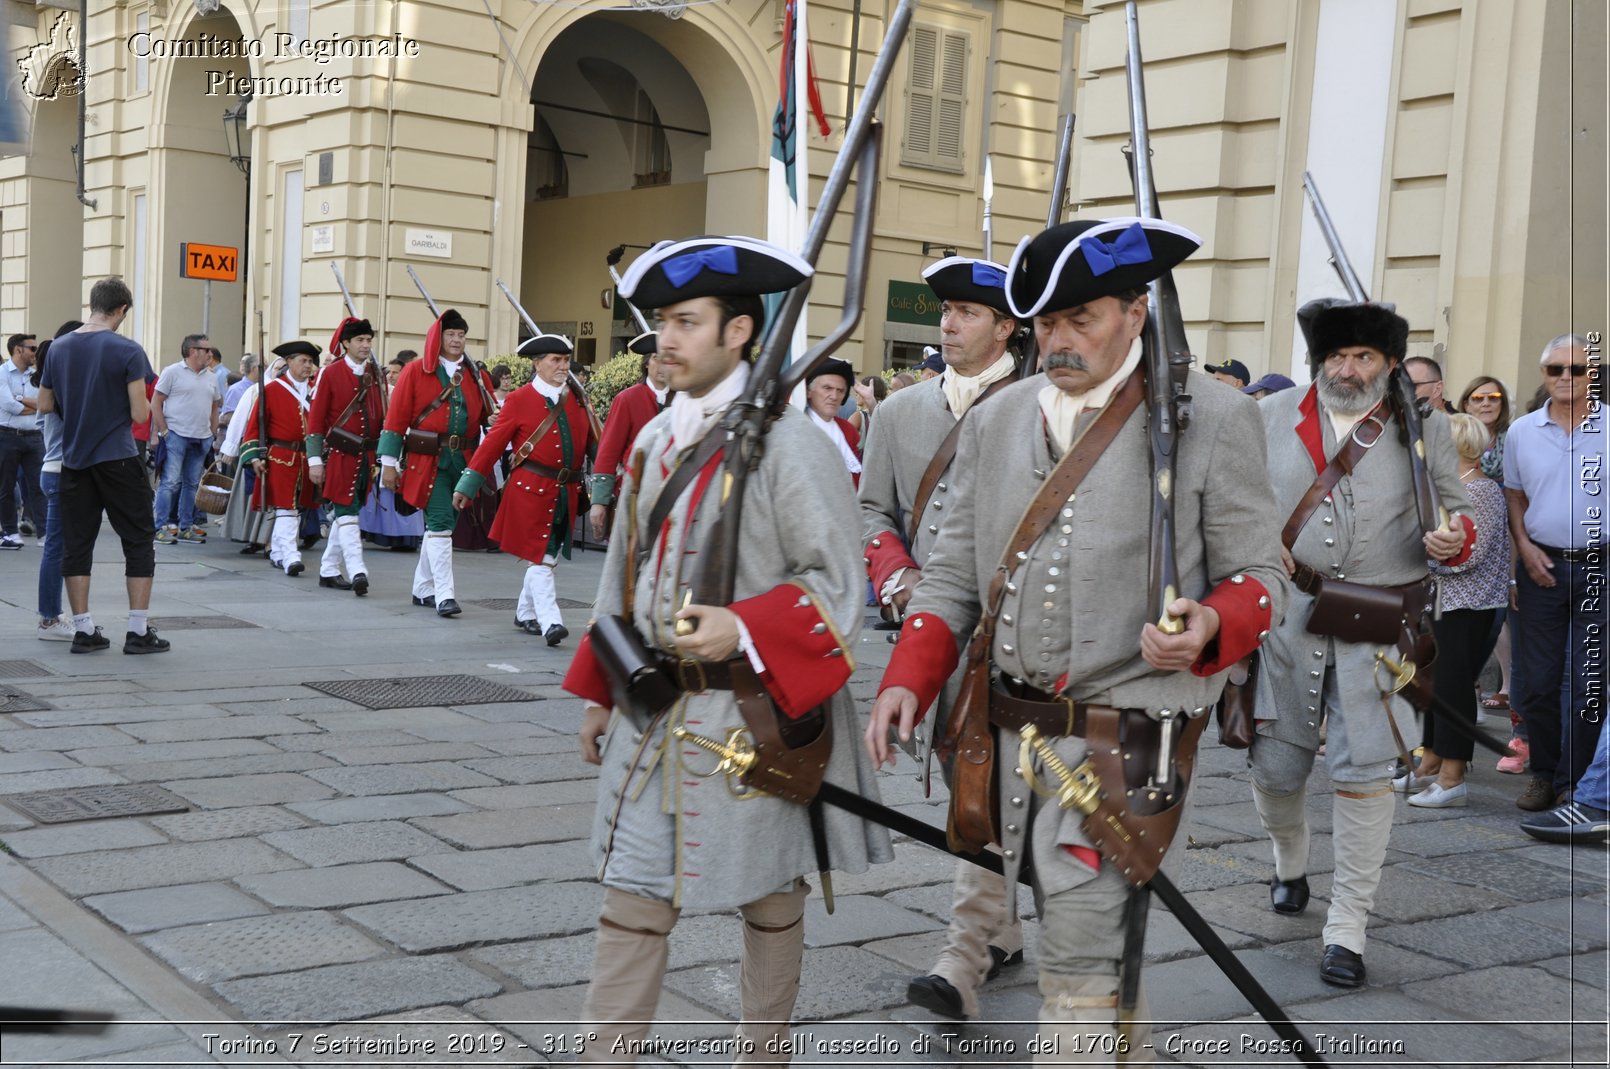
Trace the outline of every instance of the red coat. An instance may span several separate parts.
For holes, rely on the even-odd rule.
[[[373,467],[375,460],[374,446],[370,446],[361,458],[331,447],[327,437],[331,425],[356,397],[361,381],[344,358],[325,366],[319,374],[308,416],[309,449],[317,448],[325,463],[325,476],[322,488],[322,499],[338,505],[353,504],[360,472]],[[368,442],[377,442],[385,420],[385,405],[381,389],[377,385],[370,387],[363,403],[348,418],[342,427]],[[365,374],[373,374],[366,366]]]
[[[642,428],[663,409],[648,383],[639,383],[623,391],[613,399],[604,427],[593,466],[594,476],[607,475],[615,478],[614,495],[618,496],[620,486],[618,475],[630,455],[633,444]]]
[[[275,378],[266,387],[268,418],[267,475],[257,480],[253,496],[253,509],[307,509],[315,504],[314,486],[309,478],[305,442],[308,426],[307,411],[284,378]],[[262,458],[264,443],[259,428],[259,416],[262,409],[262,400],[255,397],[242,440],[241,457],[243,465]],[[268,497],[266,507],[262,497],[266,485]],[[294,443],[294,446],[275,443]]]
[[[385,430],[401,437],[415,424],[417,416],[441,394],[442,387],[436,373],[437,361],[421,358],[409,361],[404,367],[392,392],[384,426]],[[399,479],[397,493],[416,508],[426,509],[436,480],[437,456],[411,453],[404,448],[399,458]],[[467,451],[478,441],[485,411],[481,391],[474,388],[467,363],[460,366],[465,376],[459,387],[468,413],[468,428],[465,438]],[[451,401],[436,408],[420,425],[420,429],[440,433],[445,444]],[[483,370],[481,377],[487,395],[491,396],[493,385]]]
[[[587,412],[568,388],[561,397],[562,417],[568,424],[572,446],[570,468],[576,474],[564,485],[516,463],[506,484],[490,534],[503,551],[540,564],[549,544],[557,504],[563,494],[571,521],[577,516],[581,470],[590,434]],[[527,385],[509,394],[499,415],[468,464],[484,480],[490,477],[493,467],[509,447],[518,450],[548,416],[550,405],[534,386]],[[559,422],[555,421],[535,446],[528,460],[555,470],[565,469]]]

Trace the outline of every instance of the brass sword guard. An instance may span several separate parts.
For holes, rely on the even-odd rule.
[[[716,756],[719,760],[714,769],[704,776],[724,775],[729,792],[737,799],[760,797],[765,793],[742,785],[742,777],[747,776],[760,758],[746,728],[736,727],[729,730],[725,742],[719,742],[678,726],[672,730],[672,735],[680,741],[690,743]]]
[[[1378,650],[1375,654],[1377,677],[1382,667],[1392,676],[1392,685],[1386,693],[1397,694],[1414,681],[1417,669],[1411,661],[1398,662],[1392,659],[1383,651]]]
[[[1076,769],[1070,769],[1033,724],[1025,726],[1021,733],[1020,762],[1024,777],[1033,791],[1045,797],[1053,798],[1062,809],[1076,809],[1087,815],[1096,811],[1098,805],[1100,784],[1092,766],[1087,760]],[[1057,779],[1059,785],[1053,789],[1042,784],[1033,770],[1032,756],[1036,754]]]

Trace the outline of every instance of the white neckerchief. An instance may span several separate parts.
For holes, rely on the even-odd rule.
[[[941,378],[941,388],[947,400],[953,418],[959,420],[987,387],[1013,373],[1016,365],[1011,352],[1005,352],[999,359],[977,376],[970,377],[962,376],[952,367],[947,367]]]
[[[361,378],[364,370],[367,365],[365,361],[356,363],[348,356],[343,358],[347,366],[355,377]]]
[[[462,357],[458,360],[451,360],[442,355],[438,357],[441,366],[445,368],[450,376],[457,374],[462,363]]]
[[[863,470],[860,462],[849,445],[842,429],[834,419],[824,419],[813,410],[807,407],[807,411],[811,421],[834,441],[847,467],[851,474],[858,474]]]
[[[564,385],[556,386],[550,385],[538,376],[534,376],[530,384],[537,392],[554,404],[558,404],[561,400],[565,389]]]
[[[1133,341],[1125,359],[1116,372],[1107,379],[1081,394],[1068,394],[1053,384],[1040,389],[1038,396],[1039,404],[1059,453],[1065,453],[1073,441],[1078,417],[1086,410],[1099,410],[1105,406],[1139,364],[1142,353],[1142,341],[1138,337]]]
[[[664,388],[660,388],[653,385],[652,381],[645,380],[654,396],[658,405],[663,408],[666,402],[666,397],[669,390],[668,386]]]
[[[1335,412],[1327,408],[1325,412],[1330,422],[1337,443],[1343,443],[1356,425],[1361,421],[1367,413],[1344,414]]]
[[[297,382],[288,376],[277,378],[273,381],[283,386],[293,394],[302,409],[306,410],[309,406],[309,382]]]
[[[723,380],[701,397],[695,397],[685,392],[678,393],[670,405],[671,447],[674,452],[694,446],[720,418],[722,414],[743,392],[749,380],[751,366],[741,359],[734,370]]]

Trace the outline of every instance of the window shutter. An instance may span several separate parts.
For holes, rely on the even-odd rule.
[[[934,151],[936,165],[960,170],[964,164],[963,134],[966,105],[967,65],[969,43],[965,34],[945,33],[943,37],[942,61]]]
[[[933,157],[934,123],[937,100],[935,89],[937,74],[937,56],[940,33],[932,27],[915,26],[912,30],[907,119],[902,163],[924,165],[931,164]]]
[[[964,142],[966,108],[967,66],[970,43],[968,35],[931,26],[913,26],[911,33],[911,54],[905,135],[902,156],[902,164],[955,172],[963,171],[965,161]]]

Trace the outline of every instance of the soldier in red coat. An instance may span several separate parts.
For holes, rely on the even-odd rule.
[[[853,367],[844,360],[828,359],[814,369],[807,381],[806,407],[810,421],[832,440],[854,483],[858,487],[862,470],[859,433],[849,421],[837,415],[855,382]]]
[[[319,374],[308,419],[307,452],[310,479],[333,509],[326,549],[320,563],[319,586],[351,591],[363,597],[369,589],[358,518],[369,491],[376,460],[376,450],[385,417],[384,391],[372,353],[373,329],[367,320],[347,317],[335,331],[330,351],[343,357],[326,365]]]
[[[591,433],[587,405],[568,383],[572,344],[562,335],[541,334],[524,342],[516,353],[533,358],[533,378],[529,385],[509,394],[501,411],[457,483],[452,504],[462,511],[481,490],[506,448],[513,447],[512,468],[490,533],[504,551],[529,561],[516,610],[516,626],[533,635],[542,634],[550,647],[558,645],[568,634],[558,609],[553,568],[560,557],[571,557],[571,532],[578,509],[581,471]]]
[[[669,368],[657,355],[657,332],[648,331],[631,340],[626,348],[643,358],[642,382],[624,390],[613,399],[598,447],[589,487],[590,512],[589,521],[594,537],[600,540],[607,534],[608,511],[617,496],[620,474],[639,432],[674,400],[675,392],[669,387]]]
[[[264,396],[250,411],[240,453],[242,462],[251,464],[257,475],[254,508],[274,511],[269,553],[270,562],[294,578],[304,570],[298,546],[299,511],[315,505],[315,487],[309,476],[305,442],[308,430],[309,386],[321,349],[306,341],[291,341],[271,351],[287,360],[286,371],[263,386]],[[267,413],[266,433],[260,422],[265,404]]]
[[[427,332],[422,357],[406,364],[392,393],[379,446],[384,488],[393,490],[413,509],[424,510],[426,529],[414,580],[412,600],[415,605],[434,608],[440,617],[454,617],[462,611],[454,596],[452,535],[458,518],[452,502],[453,489],[493,412],[492,384],[485,370],[464,355],[468,323],[455,309],[447,309]]]

